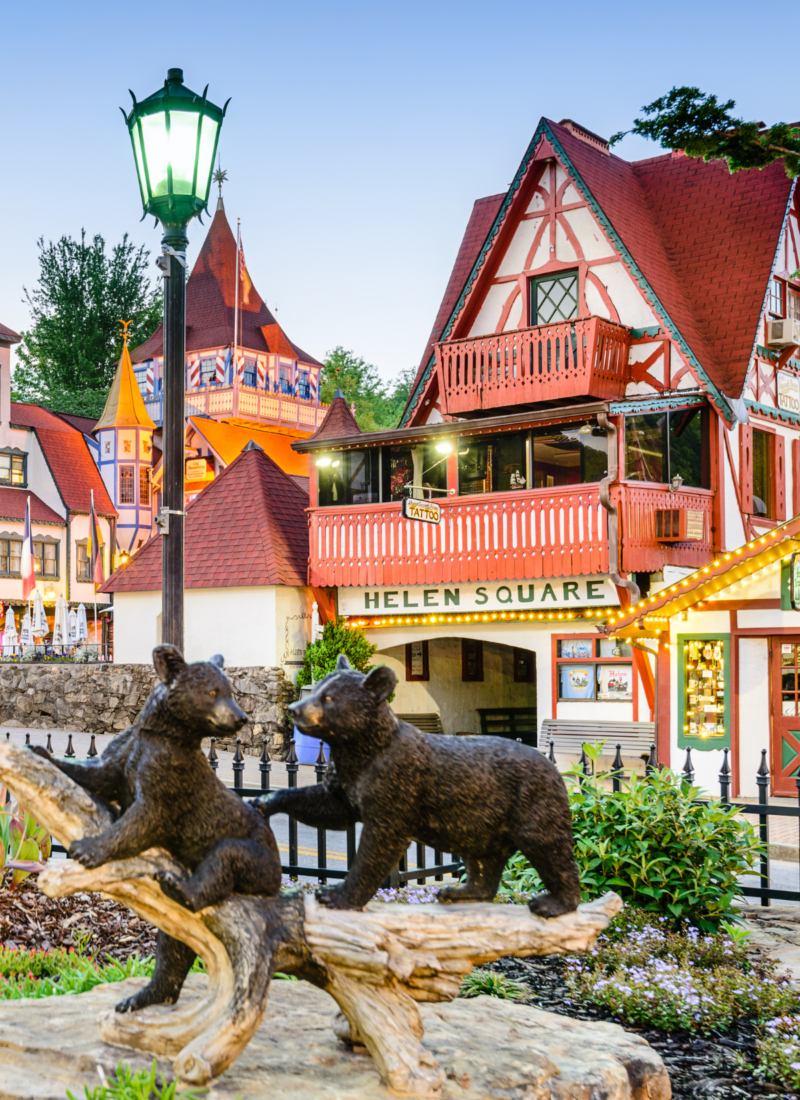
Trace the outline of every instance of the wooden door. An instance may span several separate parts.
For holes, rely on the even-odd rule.
[[[772,639],[772,691],[773,697],[772,746],[772,793],[776,795],[797,796],[796,776],[800,774],[800,637],[779,636]]]

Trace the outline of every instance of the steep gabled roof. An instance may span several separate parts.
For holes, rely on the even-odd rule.
[[[293,451],[291,445],[294,438],[307,438],[308,433],[287,434],[282,430],[273,431],[196,416],[188,418],[190,425],[202,436],[224,465],[230,465],[244,449],[248,442],[253,441],[286,473],[292,476],[309,477],[309,459],[307,455],[300,455]]]
[[[332,402],[321,425],[309,439],[314,440],[360,434],[361,431],[341,390],[337,389]]]
[[[258,446],[244,451],[188,505],[186,512],[184,584],[188,588],[219,588],[276,585],[303,586],[307,584],[308,552],[307,495]],[[160,590],[162,575],[161,536],[154,536],[122,567],[107,580],[101,591],[118,593]]]
[[[234,328],[236,269],[236,242],[223,208],[218,207],[188,281],[186,291],[186,353],[207,349],[231,346],[234,341]],[[245,301],[239,296],[239,315],[240,329],[237,338],[239,347],[263,353],[273,351],[263,331],[264,326],[280,331],[286,355],[312,365],[322,365],[288,338],[251,283]],[[130,353],[135,363],[163,353],[163,326],[159,325],[152,337]],[[276,334],[271,341],[279,342]]]
[[[105,486],[82,433],[60,417],[37,405],[11,402],[11,424],[35,431],[48,465],[67,509],[74,512],[90,513],[91,491],[94,492],[95,509],[98,514],[108,517],[115,517],[117,513],[109,497]]]
[[[127,342],[123,347],[122,354],[101,416],[95,426],[95,431],[102,428],[123,427],[139,427],[154,430],[155,426],[146,409],[138,383],[134,374]]]
[[[75,414],[58,412],[53,413],[64,421],[84,434],[91,435],[97,422],[96,419]]]
[[[24,521],[26,512],[27,501],[30,497],[31,513],[31,521],[37,523],[56,524],[62,526],[66,525],[66,518],[61,516],[35,494],[26,489],[10,487],[0,487],[0,520]]]
[[[542,118],[511,186],[499,206],[465,278],[461,276],[469,249],[459,253],[434,330],[446,339],[485,261],[541,141],[555,153],[598,218],[665,327],[678,340],[701,380],[707,381],[711,395],[728,412],[725,398],[739,398],[757,335],[757,326],[793,188],[780,161],[761,171],[751,170],[730,175],[725,164],[668,154],[632,164],[578,138],[566,127]],[[404,422],[417,404],[430,373],[431,355],[426,355],[403,416]]]
[[[0,324],[0,343],[17,343],[21,341],[21,336],[3,324]]]

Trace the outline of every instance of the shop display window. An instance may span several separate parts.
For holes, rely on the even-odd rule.
[[[319,506],[344,505],[357,505],[379,503],[379,454],[377,450],[366,449],[320,455],[316,460],[318,483]]]
[[[680,681],[679,745],[705,749],[730,747],[730,731],[729,638],[728,634],[681,635],[678,639],[678,653]]]
[[[629,644],[611,639],[600,639],[595,636],[585,637],[569,636],[555,639],[557,700],[562,701],[590,700],[595,701],[633,701],[635,688],[632,658],[632,648]]]
[[[436,450],[434,442],[412,445],[387,447],[383,449],[382,461],[383,467],[383,487],[382,498],[384,502],[400,500],[407,496],[440,500],[447,487],[447,455]]]

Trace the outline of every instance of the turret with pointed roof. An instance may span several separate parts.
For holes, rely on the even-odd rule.
[[[126,334],[123,350],[113,382],[107,398],[103,413],[93,430],[97,431],[103,428],[118,427],[140,427],[153,430],[155,426],[146,409],[133,369]]]
[[[352,411],[345,398],[341,388],[337,388],[334,397],[323,422],[311,438],[316,441],[325,438],[337,438],[361,433]]]
[[[186,353],[231,346],[234,342],[236,286],[236,242],[220,197],[214,217],[188,281],[186,293],[187,310]],[[322,366],[317,360],[289,339],[252,284],[247,279],[245,292],[239,299],[240,328],[236,344],[249,351],[283,355],[313,366]],[[135,364],[163,354],[163,326],[160,325],[151,338],[132,352],[132,359]]]

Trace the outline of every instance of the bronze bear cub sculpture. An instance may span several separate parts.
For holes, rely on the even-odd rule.
[[[366,675],[352,669],[345,655],[339,656],[336,671],[319,682],[309,698],[291,707],[297,728],[330,744],[331,761],[323,784],[276,792],[255,804],[265,817],[285,811],[306,825],[341,831],[361,820],[363,828],[356,857],[342,885],[319,890],[319,900],[332,908],[353,909],[364,907],[414,839],[438,850],[459,853],[468,872],[465,885],[439,890],[439,901],[493,900],[508,857],[519,849],[538,872],[548,892],[529,901],[531,912],[550,918],[576,909],[580,895],[567,792],[558,770],[541,752],[516,742],[492,736],[454,737],[427,734],[396,718],[386,701],[396,685],[396,677],[388,667],[376,667]]]
[[[177,648],[165,644],[155,649],[152,660],[161,682],[152,692],[133,726],[116,736],[102,755],[82,764],[53,759],[41,746],[33,750],[45,757],[110,809],[117,819],[102,835],[72,841],[68,855],[90,869],[112,861],[129,859],[152,847],[163,847],[192,873],[187,879],[163,871],[157,877],[165,894],[194,912],[220,902],[233,893],[277,896],[280,886],[280,858],[274,835],[262,817],[218,780],[200,748],[203,737],[234,735],[246,721],[246,716],[233,698],[230,683],[222,670],[223,658],[215,655],[210,662],[186,663]],[[174,1003],[196,956],[189,947],[159,931],[155,975],[143,990],[117,1005],[117,1011],[133,1011],[155,1003]]]

